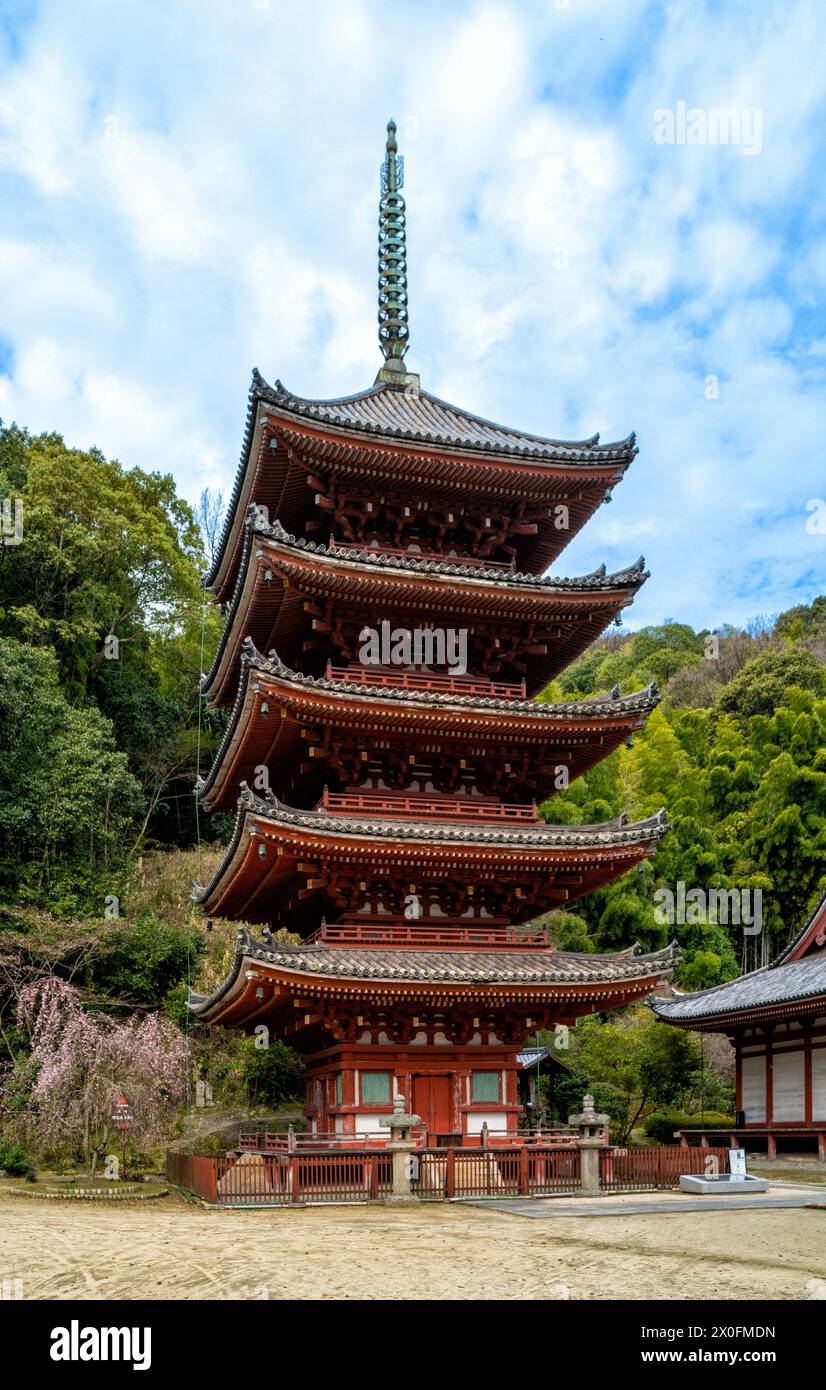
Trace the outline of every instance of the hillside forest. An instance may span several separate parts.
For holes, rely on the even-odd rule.
[[[134,1146],[148,1157],[184,1127],[200,1096],[220,1112],[277,1107],[300,1095],[300,1064],[286,1045],[257,1052],[250,1040],[199,1028],[185,1008],[188,984],[204,989],[224,976],[237,924],[204,921],[189,899],[193,883],[207,880],[232,829],[232,818],[199,816],[192,785],[211,763],[226,716],[202,706],[197,684],[220,631],[220,615],[205,603],[201,581],[221,526],[222,499],[205,494],[196,510],[178,495],[170,475],[144,472],[13,425],[0,428],[0,497],[23,500],[20,542],[0,545],[0,1166],[94,1162],[111,1144],[112,1099],[127,1091],[135,1109]],[[550,939],[569,951],[611,951],[637,943],[650,950],[676,938],[681,955],[674,982],[683,990],[707,987],[771,959],[801,926],[826,884],[826,601],[826,594],[806,605],[709,634],[673,621],[636,631],[612,628],[538,698],[548,701],[639,690],[655,680],[662,697],[644,732],[544,805],[541,813],[552,823],[599,823],[624,813],[634,821],[666,807],[671,825],[654,858],[609,887],[541,919]],[[732,1112],[729,1045],[667,1028],[642,1007],[580,1023],[566,1043],[569,1073],[543,1101],[563,1119],[589,1086],[623,1138],[636,1129],[658,1139],[671,1113]],[[655,893],[678,884],[761,892],[763,930],[756,936],[699,909],[663,923]]]

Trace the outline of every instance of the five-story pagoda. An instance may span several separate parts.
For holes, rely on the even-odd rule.
[[[610,882],[652,854],[666,826],[664,813],[636,824],[550,825],[538,816],[536,806],[630,737],[657,701],[656,689],[553,705],[532,698],[618,616],[647,577],[641,560],[618,573],[559,579],[543,574],[620,480],[636,452],[635,440],[560,442],[496,425],[427,394],[405,364],[408,330],[402,166],[391,121],[382,173],[379,246],[379,337],[385,361],[371,389],[332,401],[303,400],[253,374],[246,434],[227,521],[207,587],[225,612],[225,626],[203,690],[214,705],[231,707],[226,734],[198,793],[206,809],[239,808],[233,837],[217,872],[195,895],[206,912],[261,926],[256,936],[242,926],[230,976],[212,993],[190,1001],[203,1021],[251,1029],[263,1023],[306,1059],[307,1116],[317,1132],[371,1133],[400,1092],[433,1134],[470,1136],[516,1128],[518,1053],[528,1034],[645,997],[671,965],[671,951],[576,954],[555,949],[525,923]],[[300,945],[273,939],[280,927],[300,936]]]

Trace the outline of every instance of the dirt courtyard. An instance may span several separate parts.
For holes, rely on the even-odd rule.
[[[21,1280],[23,1299],[147,1299],[220,1300],[297,1298],[334,1300],[483,1299],[806,1299],[808,1279],[826,1279],[826,1211],[794,1209],[671,1213],[532,1220],[457,1204],[437,1204],[415,1208],[347,1207],[265,1211],[206,1210],[171,1196],[153,1201],[102,1206],[16,1199],[0,1196],[0,1280]]]

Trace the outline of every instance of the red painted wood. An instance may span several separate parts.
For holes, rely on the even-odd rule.
[[[335,666],[329,661],[325,673],[326,679],[349,684],[359,684],[389,688],[428,691],[440,694],[475,695],[488,698],[524,700],[526,696],[526,682],[500,682],[477,676],[454,676],[429,673],[408,672],[404,670],[392,671],[363,665]]]
[[[414,1075],[412,1077],[412,1097],[413,1113],[420,1115],[425,1126],[430,1133],[437,1134],[449,1133],[459,1128],[451,1107],[451,1080],[449,1075]]]
[[[426,947],[431,946],[507,949],[535,949],[548,945],[544,933],[523,931],[516,927],[464,924],[436,925],[431,921],[390,922],[386,925],[374,919],[358,923],[325,924],[304,940],[308,943],[323,942],[329,944],[361,944]]]
[[[455,556],[436,551],[412,549],[382,544],[378,548],[366,543],[349,545],[345,542],[337,541],[331,536],[330,543],[339,549],[352,552],[365,551],[377,554],[395,556],[415,560],[429,560],[464,566],[473,566],[482,569],[490,569],[505,572],[515,572],[515,560],[507,562],[491,560],[485,557],[470,555]]]
[[[374,815],[433,820],[488,821],[503,821],[542,825],[538,817],[535,802],[526,805],[502,803],[479,796],[464,796],[451,798],[407,795],[395,795],[378,792],[363,792],[331,793],[326,788],[317,807],[333,813]]]

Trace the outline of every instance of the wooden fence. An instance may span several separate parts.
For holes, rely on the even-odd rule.
[[[250,1154],[213,1158],[177,1152],[167,1154],[166,1173],[169,1181],[194,1193],[212,1204],[230,1206],[259,1206],[373,1200],[390,1194],[392,1178],[391,1155],[385,1151],[361,1152]]]
[[[507,1148],[423,1150],[413,1155],[413,1194],[423,1198],[450,1199],[454,1197],[546,1195],[555,1192],[577,1192],[580,1182],[580,1155],[577,1149],[523,1148]]]
[[[674,1188],[679,1187],[679,1174],[724,1173],[728,1171],[728,1148],[687,1149],[681,1146],[666,1146],[658,1148],[607,1148],[600,1151],[600,1186],[603,1191],[641,1191]]]
[[[371,1201],[390,1195],[392,1186],[391,1156],[385,1149],[357,1150],[250,1152],[216,1158],[178,1152],[167,1153],[166,1175],[171,1184],[190,1190],[211,1204],[236,1207]],[[538,1196],[580,1192],[580,1150],[533,1145],[516,1148],[421,1149],[410,1154],[412,1195],[431,1201],[467,1197],[497,1197]],[[680,1173],[727,1172],[729,1150],[722,1148],[692,1149],[674,1146],[658,1148],[608,1148],[600,1151],[600,1186],[603,1191],[640,1191],[677,1188]]]

